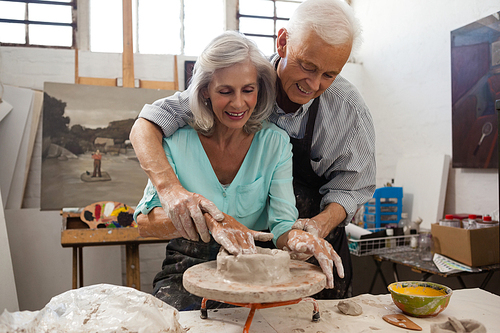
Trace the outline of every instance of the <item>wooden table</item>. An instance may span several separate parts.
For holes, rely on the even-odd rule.
[[[140,268],[139,245],[145,244],[169,242],[167,240],[156,238],[145,238],[140,236],[137,228],[106,228],[90,229],[87,224],[80,220],[80,213],[75,213],[61,212],[63,219],[63,225],[61,233],[61,243],[62,247],[73,247],[73,278],[72,285],[73,289],[78,288],[78,281],[81,288],[83,284],[83,247],[88,246],[126,245],[126,286],[135,288],[140,291]]]
[[[420,260],[419,255],[417,251],[409,251],[407,252],[400,252],[375,255],[373,256],[376,266],[376,272],[373,278],[369,291],[370,294],[373,289],[377,276],[380,275],[385,285],[389,285],[388,284],[381,270],[381,266],[382,262],[387,261],[392,263],[393,272],[395,281],[398,282],[399,278],[397,269],[397,265],[401,265],[410,267],[412,271],[423,274],[421,281],[426,281],[431,275],[438,275],[444,277],[456,277],[458,280],[462,288],[467,288],[461,276],[473,274],[486,273],[486,275],[480,287],[480,288],[484,289],[490,280],[495,271],[500,270],[500,264],[491,265],[474,268],[472,272],[465,271],[457,272],[442,273],[432,261],[424,261]]]
[[[321,320],[314,322],[310,319],[313,306],[309,303],[300,303],[292,305],[256,310],[249,333],[283,333],[298,332],[307,333],[330,332],[355,333],[366,332],[400,333],[417,332],[402,329],[389,324],[382,319],[382,315],[401,313],[392,300],[390,294],[378,295],[364,294],[349,299],[362,307],[363,313],[359,316],[349,316],[341,314],[337,307],[340,300],[318,300],[321,316]],[[473,319],[482,323],[489,332],[497,332],[500,325],[500,296],[477,288],[475,289],[466,289],[454,290],[447,308],[441,313],[434,317],[426,318],[409,318],[422,328],[422,332],[431,332],[431,325],[447,321],[450,316],[460,319]],[[244,330],[245,321],[250,310],[246,308],[237,307],[213,310],[209,310],[208,319],[201,319],[199,310],[179,312],[179,322],[188,332],[205,333],[219,332],[230,333],[240,333]]]

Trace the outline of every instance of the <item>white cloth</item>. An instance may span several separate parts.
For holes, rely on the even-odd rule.
[[[151,332],[180,333],[185,332],[179,323],[177,310],[151,295],[132,288],[103,284],[100,284],[68,291],[52,298],[50,302],[40,311],[24,311],[11,313],[5,310],[0,317],[0,333],[9,332],[25,332],[34,333],[57,332],[76,333],[97,332],[101,333],[124,332],[153,333]]]

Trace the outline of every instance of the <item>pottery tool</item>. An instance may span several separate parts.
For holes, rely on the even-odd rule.
[[[398,327],[411,330],[422,331],[422,328],[418,325],[402,314],[392,314],[388,315],[384,315],[382,318],[387,322]]]

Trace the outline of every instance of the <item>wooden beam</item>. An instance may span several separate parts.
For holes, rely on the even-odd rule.
[[[134,67],[133,54],[133,40],[132,17],[132,0],[123,0],[123,61],[122,65],[123,69],[123,87],[135,87]]]
[[[126,244],[131,242],[144,243],[157,243],[168,242],[168,240],[150,237],[141,237],[137,228],[99,228],[97,229],[67,229],[61,231],[61,243],[62,247],[82,246],[99,245],[109,245]]]
[[[174,90],[179,90],[178,77],[178,68],[177,55],[174,55]]]
[[[178,84],[175,83],[177,82],[158,81],[154,81],[144,80],[140,79],[142,80],[139,80],[140,88],[150,89],[171,90],[178,90]]]
[[[78,59],[79,53],[78,48],[75,48],[75,83],[78,84],[79,78],[79,57]]]
[[[77,77],[76,83],[79,84],[89,85],[106,86],[117,86],[117,79],[103,78],[82,77]]]

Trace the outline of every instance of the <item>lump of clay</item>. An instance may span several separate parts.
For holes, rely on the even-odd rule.
[[[340,301],[337,306],[340,312],[344,314],[353,316],[357,316],[362,314],[362,309],[360,305],[352,301],[346,300],[348,301]]]
[[[476,321],[471,319],[459,320],[453,317],[449,317],[447,321],[443,323],[437,324],[431,324],[431,333],[487,333],[485,326],[480,323]]]
[[[288,252],[276,249],[269,249],[257,247],[257,254],[241,254],[237,256],[232,255],[224,250],[220,251],[217,257],[217,273],[225,280],[231,282],[245,283],[255,285],[272,285],[286,283],[291,279],[290,266],[290,257]]]

